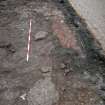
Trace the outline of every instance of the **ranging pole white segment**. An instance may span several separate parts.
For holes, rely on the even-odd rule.
[[[27,63],[29,60],[30,46],[31,36],[31,32],[32,20],[30,18],[30,25],[29,30],[28,39],[27,52]]]

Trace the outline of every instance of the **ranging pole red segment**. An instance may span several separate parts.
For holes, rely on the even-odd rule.
[[[27,52],[27,61],[28,63],[30,51],[30,47],[31,37],[31,30],[32,26],[31,28],[32,24],[32,20],[30,18],[30,23],[29,30],[28,39]]]

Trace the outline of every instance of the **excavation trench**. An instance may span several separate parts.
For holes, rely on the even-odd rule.
[[[29,1],[27,0],[23,0],[14,1],[6,0],[0,2],[0,23],[1,21],[0,28],[0,105],[75,105],[102,105],[105,98],[104,93],[104,73],[105,69],[104,64],[104,57],[101,52],[102,52],[101,48],[97,41],[93,37],[93,35],[89,31],[83,19],[79,17],[67,0],[63,1],[64,0],[53,0],[55,1],[47,0],[33,0]],[[29,21],[30,17],[32,20],[32,29],[31,46],[29,62],[26,61],[27,41],[29,25]]]

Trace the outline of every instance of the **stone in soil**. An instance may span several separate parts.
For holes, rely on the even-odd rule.
[[[52,67],[46,66],[47,67],[42,67],[41,70],[43,73],[47,73],[52,71]]]
[[[66,66],[63,62],[62,64],[61,62],[60,67],[62,69],[66,68]]]
[[[38,31],[40,32],[36,33],[35,38],[36,42],[37,40],[41,40],[45,38],[46,38],[48,33],[44,31]]]
[[[65,69],[64,72],[65,77],[70,71],[70,69]]]
[[[36,82],[35,86],[31,89],[30,90],[28,94],[27,98],[29,105],[51,105],[55,103],[59,100],[59,95],[56,89],[55,88],[54,84],[50,81],[52,80],[48,78],[45,78],[43,81],[42,79]]]

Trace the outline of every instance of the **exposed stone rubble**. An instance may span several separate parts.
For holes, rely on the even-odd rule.
[[[28,99],[29,105],[51,105],[55,103],[57,103],[57,102],[59,99],[59,94],[57,90],[56,90],[54,85],[51,81],[50,78],[47,78],[43,80],[38,80],[35,84],[33,88],[31,89],[30,90],[28,94]]]
[[[48,33],[43,31],[39,31],[41,32],[36,33],[35,38],[36,42],[37,40],[41,40],[45,38],[46,38]]]

